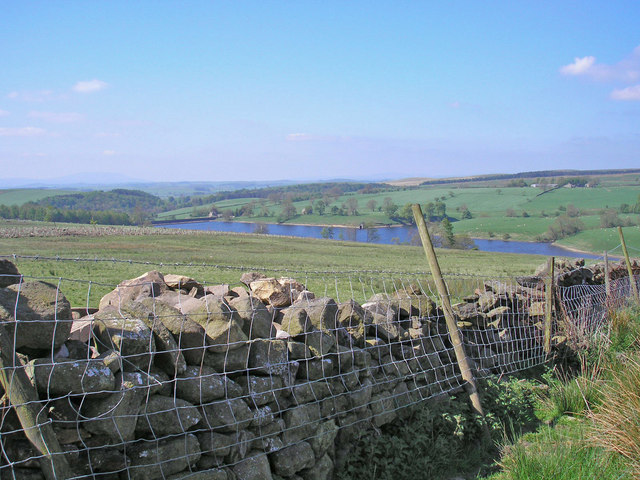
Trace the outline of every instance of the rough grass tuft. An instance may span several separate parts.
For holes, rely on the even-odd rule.
[[[623,461],[618,457],[609,455],[600,448],[587,443],[584,430],[579,422],[575,421],[570,424],[566,424],[554,428],[546,427],[537,433],[527,435],[519,442],[514,445],[508,446],[503,450],[504,455],[500,464],[503,469],[501,473],[490,478],[494,480],[536,480],[543,479],[566,480],[590,480],[613,479],[619,480],[633,478],[625,472],[626,468]]]

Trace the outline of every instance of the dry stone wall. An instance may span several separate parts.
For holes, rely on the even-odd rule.
[[[204,285],[191,278],[152,271],[122,283],[101,299],[98,311],[78,318],[58,287],[41,281],[25,281],[6,264],[5,287],[0,288],[0,321],[13,344],[40,400],[40,424],[50,423],[77,477],[149,479],[169,478],[246,479],[331,479],[355,439],[371,430],[411,415],[413,408],[424,408],[430,399],[461,389],[461,382],[441,309],[415,284],[389,294],[376,294],[362,305],[352,300],[340,303],[329,297],[317,297],[294,278],[273,278],[254,272],[242,274],[240,287]],[[453,307],[477,375],[508,373],[543,362],[541,320],[544,313],[543,281],[529,276],[511,284],[487,281]],[[42,478],[38,453],[25,436],[10,399],[5,395],[1,409],[2,449],[1,476],[22,479]]]

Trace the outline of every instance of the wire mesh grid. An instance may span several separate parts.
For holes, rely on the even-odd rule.
[[[116,286],[87,280],[4,275],[16,282],[0,290],[1,329],[17,357],[1,368],[9,386],[0,407],[2,474],[5,478],[39,475],[47,456],[27,439],[28,430],[53,429],[63,456],[75,477],[108,478],[224,478],[258,472],[258,477],[306,475],[313,471],[328,479],[353,440],[398,418],[406,418],[414,407],[464,388],[432,278],[427,273],[248,271],[217,266],[208,268],[210,281],[152,270]],[[489,279],[458,275],[445,276],[455,316],[476,376],[513,373],[546,362],[543,346],[544,282],[538,277]],[[558,298],[567,317],[590,327],[604,322],[605,309],[629,295],[622,279],[603,297],[601,285],[559,288]],[[16,404],[10,395],[19,373],[24,372],[36,392],[27,405]],[[28,405],[37,412],[28,426],[15,412]],[[64,295],[67,290],[85,293],[74,296],[74,309]]]

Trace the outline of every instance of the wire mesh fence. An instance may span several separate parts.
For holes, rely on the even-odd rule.
[[[114,285],[85,278],[28,277],[12,271],[0,275],[0,329],[4,394],[0,408],[1,478],[44,478],[52,467],[54,476],[77,478],[264,478],[279,477],[331,478],[356,438],[400,418],[407,418],[415,407],[428,408],[428,401],[464,388],[432,277],[425,272],[355,271],[347,272],[259,271],[220,266],[171,265],[184,270],[185,274],[162,274],[160,265],[139,277]],[[506,374],[540,365],[548,359],[544,349],[545,288],[544,274],[523,278],[488,278],[447,274],[445,278],[466,351],[477,377]],[[558,286],[554,336],[576,329],[591,333],[604,329],[607,309],[623,304],[630,293],[628,278],[613,281],[608,293],[603,285]],[[40,447],[32,439],[50,431],[57,442]],[[56,259],[72,265],[90,261],[107,265],[121,260]],[[73,292],[73,306],[65,292]],[[35,256],[21,261],[43,261]],[[142,272],[151,266],[141,261]]]

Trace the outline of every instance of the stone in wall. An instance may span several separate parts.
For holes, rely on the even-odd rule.
[[[243,321],[227,303],[224,299],[211,296],[205,296],[200,300],[201,304],[198,308],[191,310],[187,315],[189,319],[201,325],[205,330],[208,350],[217,353],[221,353],[241,347],[248,339],[247,335],[243,331]]]
[[[243,331],[249,340],[260,338],[275,338],[276,330],[272,323],[272,316],[269,312],[266,307],[258,298],[251,295],[232,298],[228,303],[235,311],[235,315],[242,319],[243,325]]]
[[[16,266],[10,261],[6,259],[0,259],[0,288],[5,288],[13,284],[18,284],[21,280],[21,276]]]
[[[82,460],[75,463],[80,474],[105,473],[127,468],[131,478],[274,478],[329,479],[358,436],[411,414],[413,407],[434,396],[460,389],[459,375],[443,322],[442,312],[419,288],[410,286],[392,295],[375,295],[362,305],[352,300],[338,305],[331,297],[317,297],[294,279],[251,274],[241,276],[248,289],[226,285],[204,287],[192,278],[151,272],[124,282],[104,298],[104,304],[90,321],[92,335],[63,344],[69,355],[54,361],[29,358],[41,399],[50,405],[47,409],[57,435],[71,448],[80,451]],[[527,361],[525,349],[536,345],[535,302],[540,300],[540,289],[522,285],[514,287],[497,282],[484,285],[457,308],[458,321],[471,324],[462,331],[465,346],[476,359],[477,372],[501,373],[507,364]],[[109,384],[92,385],[81,376],[100,365]],[[276,293],[288,292],[286,302],[279,293],[259,296],[256,282],[272,285]],[[54,381],[55,375],[79,376],[79,382]]]
[[[61,397],[68,395],[87,395],[98,396],[106,391],[113,391],[115,387],[115,376],[103,360],[99,359],[80,360],[76,359],[61,359],[39,358],[31,361],[27,367],[27,373],[35,384],[39,393],[50,398]]]
[[[168,289],[163,276],[159,271],[150,271],[134,279],[122,281],[117,288],[102,298],[99,305],[99,310],[111,305],[115,307],[137,300],[141,300],[145,298],[156,298]]]
[[[0,322],[6,322],[5,327],[10,338],[15,337],[15,349],[25,348],[33,350],[41,350],[56,351],[68,339],[71,330],[72,316],[69,302],[56,286],[45,282],[37,281],[32,281],[9,285],[5,288],[0,288]]]
[[[146,442],[137,442],[130,447],[129,456],[131,460],[131,464],[128,470],[128,477],[133,480],[150,480],[162,478],[178,473],[197,463],[200,456],[200,445],[194,434],[188,434],[183,437],[172,438],[158,442],[154,441]]]
[[[127,371],[134,371],[138,369],[145,371],[150,368],[156,349],[153,333],[141,319],[125,313],[113,306],[101,308],[93,317],[93,334],[100,353],[110,350],[116,350],[123,358],[123,369]]]

